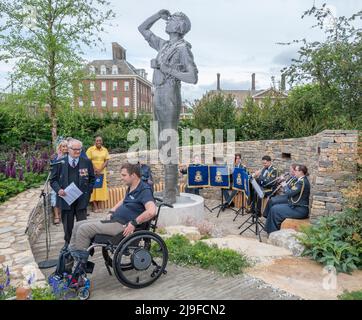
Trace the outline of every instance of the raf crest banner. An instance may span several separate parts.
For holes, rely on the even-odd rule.
[[[210,182],[210,186],[219,187],[229,188],[230,186],[229,170],[227,166],[210,166],[209,169]]]
[[[209,186],[209,175],[208,166],[204,165],[190,165],[188,168],[188,186],[192,188],[192,187],[196,188],[197,187],[205,187]]]

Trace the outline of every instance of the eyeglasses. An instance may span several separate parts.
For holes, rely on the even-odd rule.
[[[80,151],[83,149],[81,148],[71,148],[73,147],[69,148],[72,149],[74,151]]]

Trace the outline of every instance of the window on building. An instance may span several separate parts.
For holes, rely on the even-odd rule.
[[[91,81],[90,84],[90,91],[94,91],[95,89],[95,85],[93,81]]]
[[[83,102],[82,98],[79,98],[79,106],[82,107],[83,106]]]
[[[113,107],[118,107],[118,98],[117,97],[113,97]]]
[[[113,91],[116,91],[118,86],[118,85],[117,81],[113,81]]]
[[[91,100],[91,107],[95,107],[95,101],[93,100]]]
[[[129,112],[124,112],[125,118],[128,118],[129,114]]]
[[[129,91],[129,81],[125,81],[124,84],[124,91]]]
[[[125,97],[124,100],[124,104],[125,106],[129,106],[130,103],[129,98],[130,97]]]
[[[106,66],[105,65],[101,65],[100,72],[101,75],[106,75]]]
[[[92,64],[89,68],[89,72],[92,74],[95,74],[95,68]]]
[[[118,74],[118,69],[117,65],[113,65],[112,68],[112,74],[114,75]]]
[[[103,98],[101,103],[102,107],[106,107],[106,100],[104,99]]]
[[[83,91],[83,87],[82,83],[79,83],[79,91],[82,92]]]
[[[104,81],[102,81],[102,91],[106,91],[106,82]]]

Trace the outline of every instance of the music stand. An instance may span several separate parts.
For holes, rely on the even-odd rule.
[[[239,215],[244,216],[245,214],[244,209],[245,211],[244,196],[243,194],[242,196],[242,202],[241,207],[237,210],[236,210],[232,208],[229,208],[235,211],[235,213],[236,213],[234,218],[233,220],[234,222]],[[233,197],[230,202],[231,203],[234,199],[241,191],[242,194],[243,190],[242,192],[241,190],[237,192]],[[240,212],[241,210],[241,214]]]
[[[220,189],[221,193],[221,203],[213,208],[212,207],[211,212],[217,208],[221,208],[220,209],[218,213],[217,218],[219,215],[220,211],[224,205],[224,202],[223,191],[224,190]]]
[[[246,230],[250,229],[255,235],[259,237],[259,241],[262,242],[260,233],[264,230],[264,225],[259,219],[259,213],[257,203],[255,203],[254,206],[251,206],[252,210],[250,217],[239,226],[238,229],[240,229],[246,224],[250,224],[240,232],[240,235],[244,233]],[[265,195],[264,192],[253,177],[251,175],[250,180],[251,184],[253,188],[257,195],[256,199],[263,199]],[[252,230],[251,227],[254,226],[255,224],[255,231]],[[259,229],[260,226],[260,231]]]

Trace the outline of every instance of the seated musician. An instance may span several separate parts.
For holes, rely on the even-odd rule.
[[[110,210],[106,220],[94,219],[86,220],[75,223],[71,239],[69,248],[72,255],[76,261],[80,261],[82,264],[86,264],[88,257],[87,249],[91,243],[91,239],[97,234],[104,234],[114,236],[122,232],[125,237],[132,234],[137,226],[152,219],[157,214],[157,210],[150,186],[141,180],[140,168],[138,164],[125,163],[121,167],[121,176],[122,180],[128,187],[125,198],[119,202]]]
[[[310,185],[309,181],[307,177],[308,173],[307,167],[303,165],[297,165],[295,171],[295,177],[298,179],[292,187],[283,182],[284,191],[288,198],[288,203],[277,204],[272,206],[266,220],[265,229],[268,234],[275,231],[279,230],[282,222],[287,218],[300,219],[306,219],[309,215],[309,207]]]
[[[197,195],[200,195],[200,189],[203,189],[201,188],[190,188],[188,185],[185,189],[185,193],[189,193]],[[194,155],[193,160],[192,166],[193,165],[197,166],[201,164],[201,160],[199,155]],[[183,166],[179,171],[182,175],[186,175],[188,171],[186,166]]]
[[[233,183],[232,179],[234,168],[242,168],[244,167],[242,163],[241,162],[241,155],[240,153],[236,153],[234,157],[234,165],[231,171],[231,175],[230,173],[231,178],[230,181],[231,181],[231,185],[229,189],[223,189],[223,191],[224,203],[222,207],[222,211],[223,211],[228,207],[233,207],[234,205],[233,201],[232,201],[237,193],[238,193],[238,190],[232,190],[232,187]],[[231,194],[230,192],[231,190]]]
[[[277,183],[276,179],[278,175],[277,169],[272,165],[271,157],[267,155],[266,155],[262,157],[262,159],[263,169],[259,170],[258,170],[254,173],[254,177],[265,193],[266,196],[273,192],[277,185]]]
[[[269,196],[273,192],[277,186],[277,180],[278,172],[276,168],[272,164],[271,157],[266,155],[262,157],[263,168],[256,171],[253,175],[257,182],[262,188],[265,194],[265,197]],[[261,210],[261,201],[259,201],[256,192],[251,188],[251,202],[252,200],[251,206],[253,212],[257,208],[259,213]]]
[[[273,205],[278,204],[284,203],[288,203],[288,197],[286,194],[274,195],[272,195],[276,193],[274,191],[273,193],[268,200],[267,204],[264,210],[263,215],[265,217],[267,217],[270,210]],[[289,171],[290,176],[288,180],[286,180],[286,184],[290,187],[293,187],[297,179],[295,176],[295,171],[297,164],[291,164]],[[286,179],[282,175],[278,181],[280,183]],[[277,189],[282,187],[281,183],[275,191],[277,191]]]

